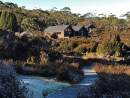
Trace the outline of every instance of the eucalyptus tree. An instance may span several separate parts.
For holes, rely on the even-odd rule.
[[[40,21],[39,19],[34,17],[35,18],[31,18],[27,17],[28,18],[23,19],[21,24],[21,28],[24,30],[28,30],[31,31],[35,30],[42,31],[45,27],[45,23]]]
[[[17,29],[17,20],[15,14],[11,13],[12,12],[2,11],[0,18],[0,29],[6,30],[14,32],[17,31],[18,27]]]

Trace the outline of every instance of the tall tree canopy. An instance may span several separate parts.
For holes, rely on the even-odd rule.
[[[17,21],[16,17],[13,13],[5,11],[3,11],[1,12],[0,21],[0,29],[7,30],[13,32],[17,31]]]
[[[33,30],[37,30],[42,31],[44,29],[45,23],[40,21],[38,18],[26,18],[22,20],[21,26],[23,30],[29,30],[29,31]]]

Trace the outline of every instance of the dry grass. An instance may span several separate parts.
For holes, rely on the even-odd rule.
[[[94,70],[98,73],[103,73],[116,74],[123,74],[130,75],[130,66],[126,65],[108,65],[96,64],[94,68]]]

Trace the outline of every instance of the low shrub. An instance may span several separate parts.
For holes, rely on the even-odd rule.
[[[130,76],[129,76],[125,74],[115,74],[103,73],[99,73],[98,75],[98,79],[95,84],[95,85],[92,86],[92,92],[99,96],[108,95],[113,95],[113,98],[115,94],[116,95],[119,97],[124,98],[129,98],[130,96],[130,92],[129,94],[130,88],[130,84],[129,86],[130,80]]]
[[[77,41],[68,40],[64,40],[60,42],[59,50],[62,52],[67,52],[68,51],[72,52],[74,48],[76,48],[78,45]]]
[[[46,64],[48,63],[49,59],[48,54],[43,50],[41,50],[40,53],[40,63],[41,65]]]
[[[56,51],[58,51],[62,53],[72,53],[76,54],[76,53],[80,55],[81,54],[85,53],[86,52],[96,52],[97,44],[98,43],[92,40],[93,39],[85,38],[79,38],[73,37],[75,38],[60,40],[59,42],[59,46],[57,46],[55,47]]]
[[[64,81],[67,81],[71,83],[75,83],[79,82],[82,78],[83,74],[81,71],[74,67],[66,65],[61,66],[58,70],[57,77],[57,79]]]
[[[94,69],[95,69],[95,70],[98,74],[98,78],[96,79],[98,79],[95,84],[94,86],[93,84],[93,89],[97,95],[98,94],[101,95],[106,94],[111,95],[109,94],[113,95],[116,94],[122,96],[123,94],[123,96],[127,94],[129,94],[130,97],[129,89],[130,91],[130,84],[129,86],[130,80],[130,66],[124,65],[105,65],[97,64]]]
[[[64,81],[72,83],[76,83],[76,82],[80,81],[83,75],[82,71],[79,70],[79,65],[75,63],[71,64],[65,63],[67,64],[63,63],[59,63],[49,62],[49,63],[45,65],[31,64],[27,64],[23,66],[16,66],[17,73],[27,75],[35,75],[51,78],[57,78],[57,80]]]
[[[117,74],[119,75],[113,74],[102,73],[98,74],[98,79],[95,84],[90,87],[92,88],[85,88],[87,89],[83,92],[85,93],[79,94],[77,98],[130,98],[130,84],[129,86],[130,80],[130,76],[129,76],[125,74],[119,74],[121,75]]]
[[[94,70],[98,73],[104,73],[117,74],[125,74],[130,75],[130,66],[126,65],[106,65],[100,64],[96,64],[94,68]]]
[[[77,53],[80,53],[81,54],[86,52],[86,46],[87,45],[84,44],[80,45],[73,50]]]
[[[20,84],[23,82],[20,82],[17,78],[16,74],[14,70],[11,66],[5,65],[2,63],[0,63],[0,98],[27,98],[25,97],[26,91],[27,91],[23,85],[24,84]]]
[[[78,98],[130,98],[130,84],[129,86],[130,82],[130,67],[125,65],[107,65],[97,64],[94,68],[98,75],[97,78],[96,82],[88,89],[89,88],[86,88],[85,93],[78,96]]]
[[[115,56],[121,56],[122,52],[122,45],[124,45],[120,42],[120,38],[119,35],[115,34],[111,34],[111,33],[107,35],[106,34],[107,38],[105,36],[104,39],[101,43],[101,44],[98,45],[97,52],[98,54],[108,56],[106,55]]]
[[[98,44],[97,42],[93,41],[91,42],[89,42],[91,43],[87,45],[87,52],[96,52]]]

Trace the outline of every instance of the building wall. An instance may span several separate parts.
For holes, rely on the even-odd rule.
[[[64,38],[68,38],[76,36],[83,37],[83,36],[86,37],[88,36],[88,32],[84,30],[80,30],[79,32],[73,32],[71,33],[75,33],[71,36],[67,34],[67,30],[66,32],[64,31],[63,30],[60,34],[56,34],[59,39]],[[50,38],[51,38],[52,35],[56,33],[48,32],[44,32],[44,36],[46,36]],[[65,35],[65,33],[66,33],[66,34]]]
[[[62,31],[61,34],[58,34],[58,38],[64,38],[64,31]]]
[[[85,29],[83,28],[78,31],[75,31],[75,36],[82,37],[87,37],[88,35],[88,31]]]
[[[64,31],[63,31],[59,34],[57,34],[57,36],[59,39],[62,38],[69,38],[64,36]],[[49,33],[51,32],[45,32],[44,36],[46,36],[50,38],[51,38],[52,35],[56,33],[51,33],[53,32]]]
[[[44,36],[51,38],[51,36],[53,33],[48,32],[44,32]]]

